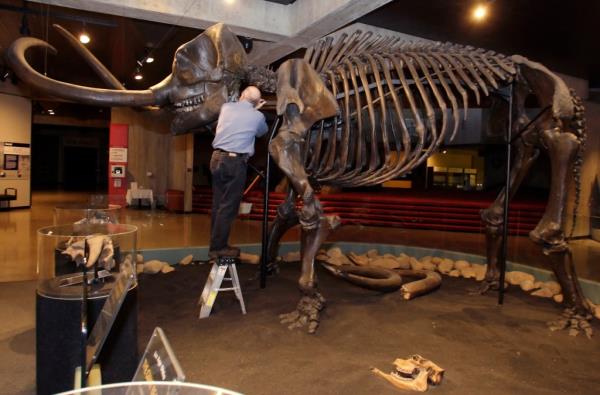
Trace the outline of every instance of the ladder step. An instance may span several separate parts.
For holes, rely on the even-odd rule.
[[[233,258],[227,258],[227,260],[232,260],[225,265],[220,265],[214,262],[199,300],[199,304],[201,305],[199,316],[200,319],[205,318],[209,316],[219,291],[234,291],[239,302],[243,314],[246,314],[246,311],[238,275],[235,264],[236,260]],[[222,280],[232,281],[232,286],[221,288]],[[228,270],[230,277],[225,277]],[[221,258],[221,263],[223,262],[223,258]]]

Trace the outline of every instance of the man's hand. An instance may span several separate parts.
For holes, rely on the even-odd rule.
[[[261,108],[266,104],[266,100],[262,99],[261,98],[255,107],[256,110],[257,108],[257,110]]]

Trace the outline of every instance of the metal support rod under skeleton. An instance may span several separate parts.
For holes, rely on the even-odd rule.
[[[506,269],[506,263],[508,252],[508,235],[509,219],[508,210],[509,212],[510,192],[511,166],[512,126],[513,98],[513,82],[509,86],[509,94],[508,98],[509,102],[508,119],[508,123],[505,137],[506,157],[505,192],[504,203],[503,222],[504,222],[500,260],[499,265],[500,272],[499,277],[498,304],[502,305],[504,301],[505,286],[504,285]]]
[[[263,208],[262,237],[261,253],[260,272],[260,287],[265,289],[266,285],[268,259],[268,217],[270,177],[270,154],[267,149],[266,156],[266,166],[264,174],[264,185]],[[280,118],[279,116],[274,121],[268,137],[267,146],[270,145],[279,124]]]

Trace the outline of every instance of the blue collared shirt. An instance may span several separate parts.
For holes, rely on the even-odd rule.
[[[247,153],[251,157],[254,153],[254,149],[255,137],[259,137],[265,134],[268,129],[264,116],[260,111],[256,110],[250,102],[246,101],[225,103],[221,108],[214,139],[212,143],[213,148],[231,152],[242,153]]]

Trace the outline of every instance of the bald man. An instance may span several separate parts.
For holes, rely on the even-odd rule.
[[[225,103],[221,108],[214,139],[212,145],[214,150],[211,158],[210,167],[212,178],[213,199],[211,217],[211,237],[209,251],[209,256],[212,260],[219,256],[239,256],[239,249],[228,245],[228,240],[231,226],[238,213],[246,178],[248,160],[254,153],[255,138],[264,135],[268,130],[264,115],[258,110],[266,103],[261,98],[260,90],[254,86],[249,86],[242,93],[238,102]]]

